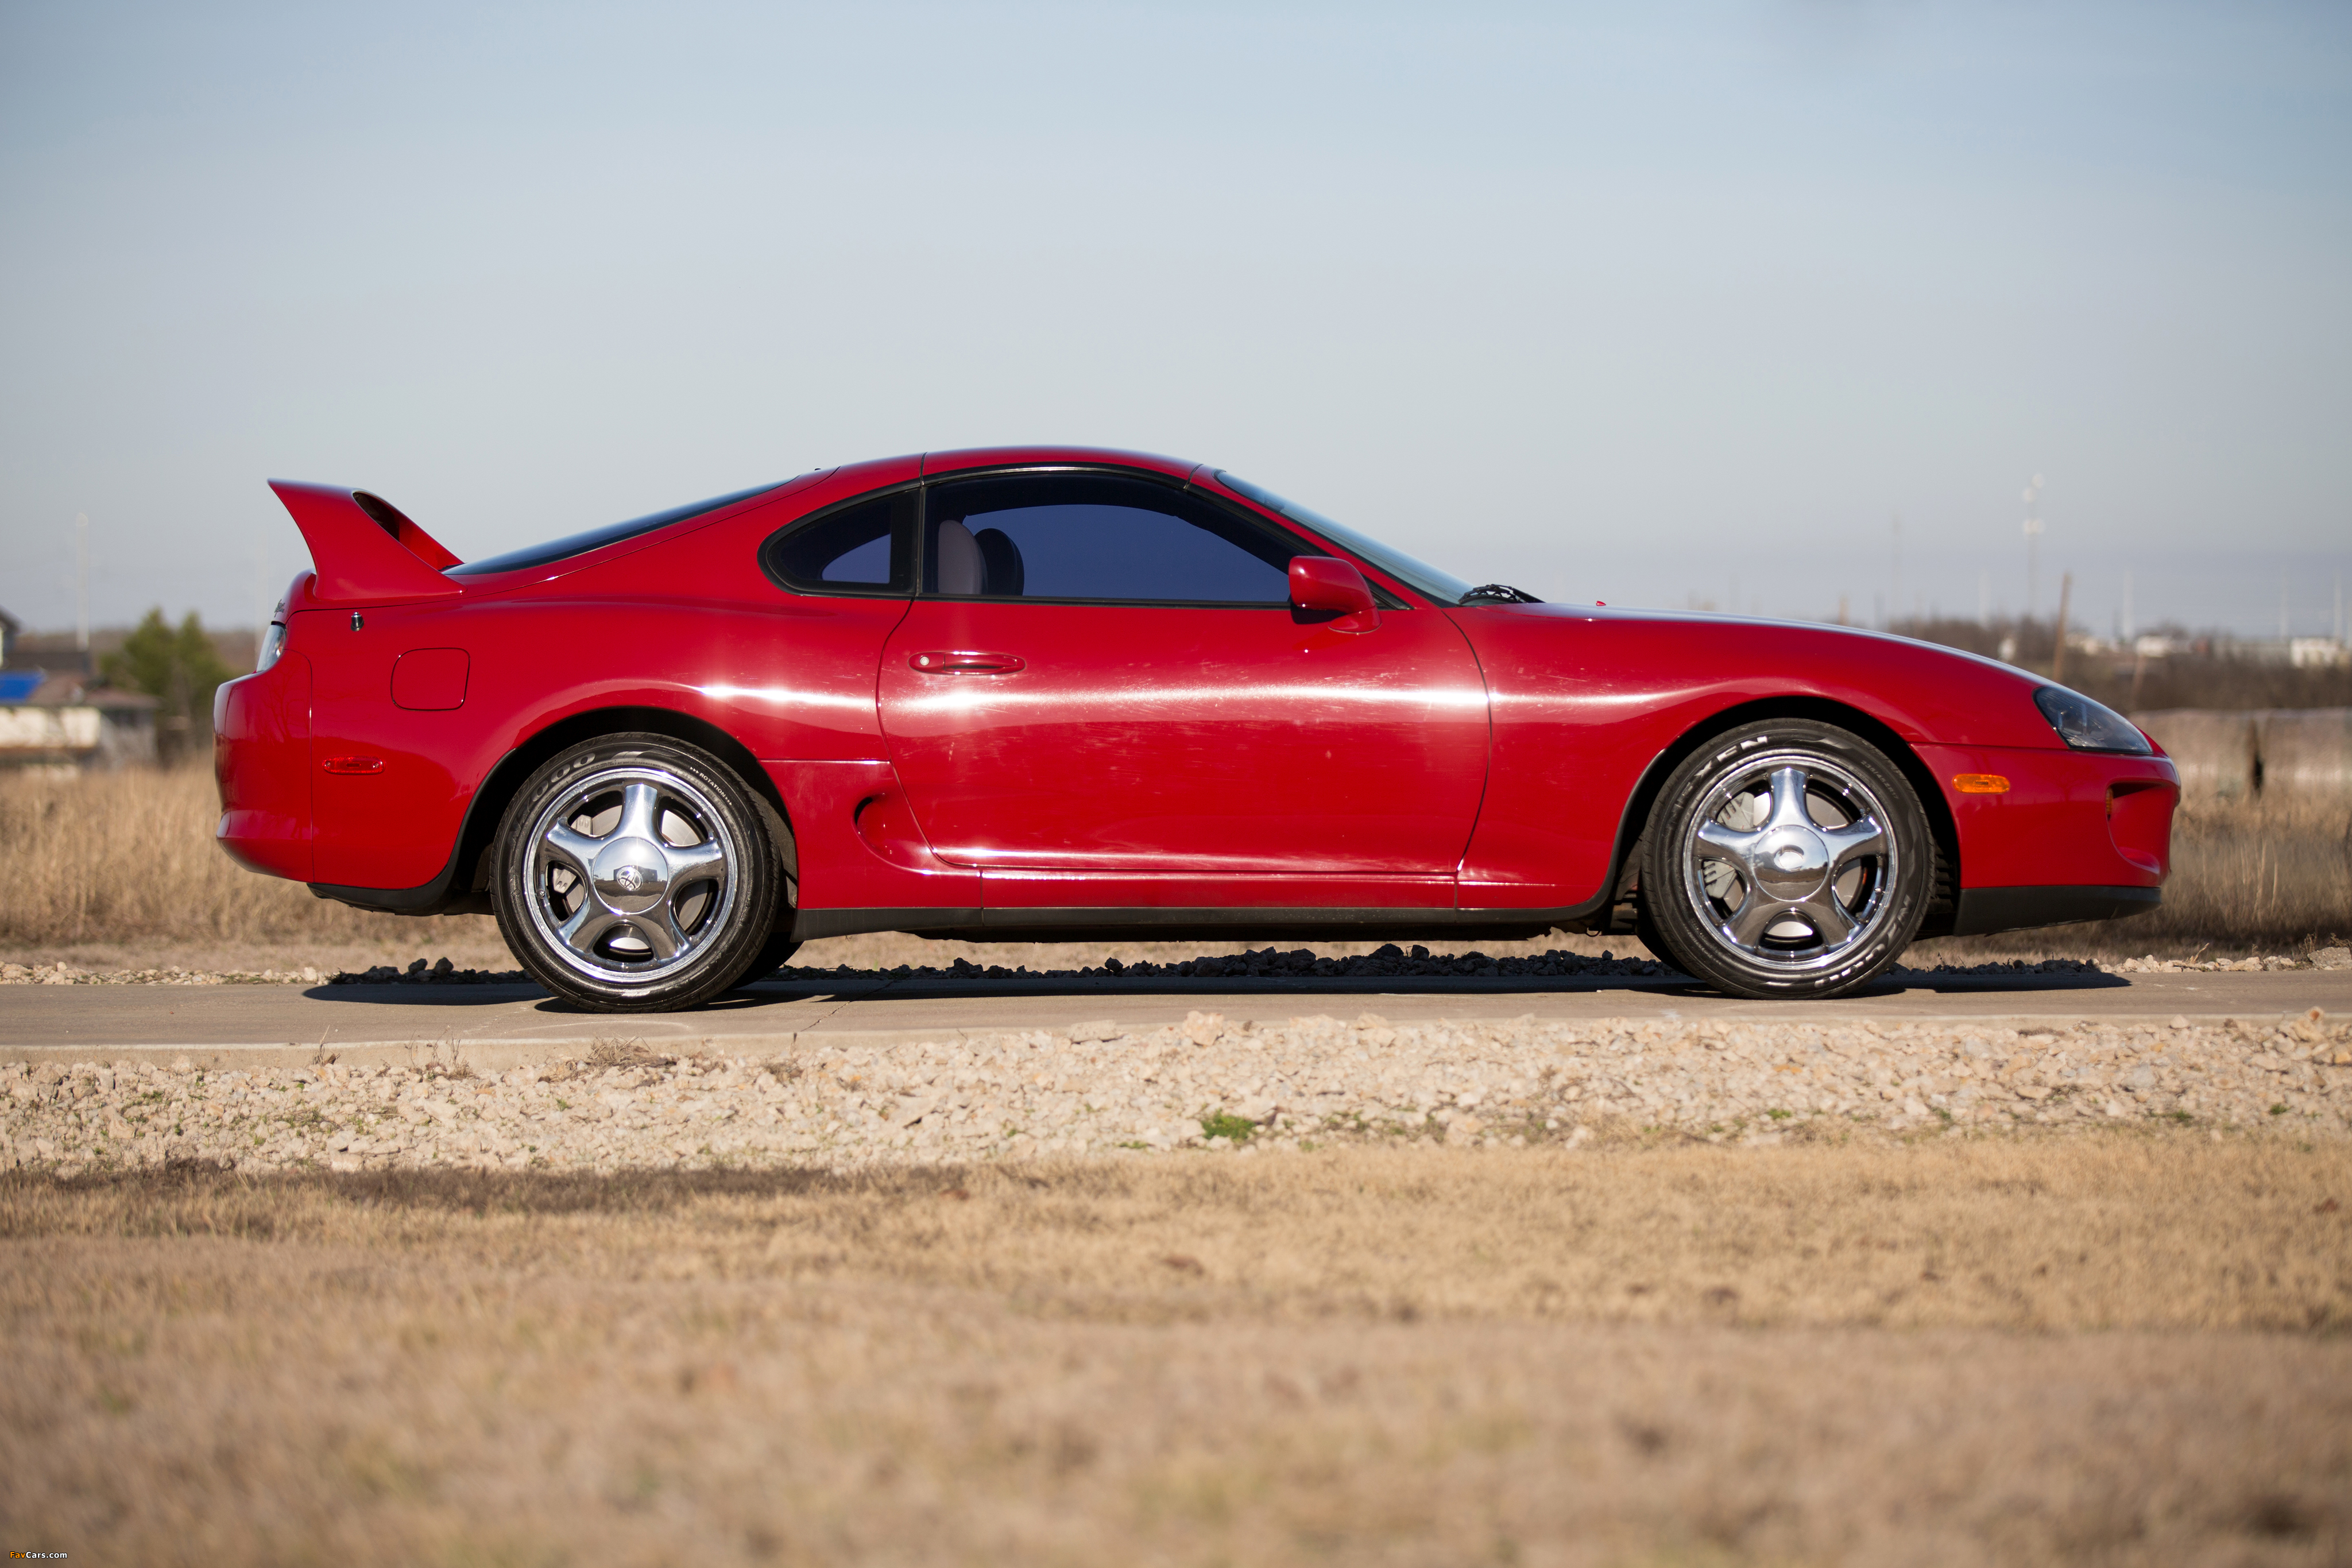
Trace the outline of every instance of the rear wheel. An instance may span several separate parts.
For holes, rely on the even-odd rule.
[[[1659,796],[1640,873],[1644,918],[1682,969],[1731,994],[1752,998],[1837,996],[1859,988],[1892,966],[1917,933],[1932,890],[1934,853],[1924,812],[1907,779],[1885,754],[1852,732],[1816,721],[1787,720],[1750,724],[1720,737],[1676,768]]]
[[[494,905],[502,936],[525,968],[553,993],[601,1011],[667,1010],[698,1005],[736,985],[766,949],[782,894],[783,869],[755,799],[728,768],[700,749],[653,734],[623,734],[577,745],[542,765],[512,800],[500,827]]]

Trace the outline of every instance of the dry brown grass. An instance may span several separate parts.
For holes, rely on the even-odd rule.
[[[2340,939],[2352,932],[2352,802],[2266,798],[2250,804],[2192,802],[2176,817],[2173,873],[2162,908],[2142,920],[2116,925],[2120,936],[2128,926],[2184,939],[2291,943],[2306,936]]]
[[[133,955],[168,949],[191,967],[364,966],[391,956],[450,955],[463,967],[508,967],[494,925],[486,915],[415,919],[364,913],[311,896],[301,885],[247,872],[222,854],[211,838],[218,807],[208,772],[186,769],[128,771],[64,781],[0,774],[0,841],[10,845],[18,877],[0,908],[0,951],[23,962],[68,956],[91,966],[137,967]],[[2125,922],[1925,946],[1916,961],[1929,962],[1990,951],[2109,956],[2196,949],[2279,951],[2352,934],[2352,804],[2265,800],[2244,804],[2192,801],[2176,820],[2174,876],[2158,913]],[[1237,951],[1246,944],[955,945],[885,935],[813,944],[796,962],[829,966],[946,965],[960,956],[979,963],[1071,967],[1112,956],[1168,962],[1202,953]],[[1479,944],[1494,955],[1561,948],[1640,952],[1631,938],[1552,938],[1527,944]],[[1370,950],[1372,944],[1317,944],[1333,956]]]
[[[63,780],[27,774],[0,774],[0,842],[9,845],[13,874],[8,898],[0,901],[0,946],[16,949],[56,948],[82,944],[366,944],[392,937],[404,941],[478,937],[487,917],[422,921],[368,914],[314,897],[303,884],[253,873],[230,861],[213,840],[220,807],[211,773],[203,768],[131,769]]]
[[[0,1512],[26,1545],[136,1563],[983,1562],[988,1563],[2332,1563],[2352,1541],[2352,1151],[2138,1134],[1896,1147],[1633,1148],[1577,1155],[1435,1151],[1139,1161],[1013,1171],[587,1178],[416,1173],[264,1182],[201,1175],[88,1184],[0,1183],[0,1289],[11,1375],[0,1386]]]
[[[2352,937],[2352,801],[2327,802],[2307,799],[2263,798],[2252,801],[2187,800],[2175,817],[2172,872],[2158,910],[2134,919],[1922,946],[1913,962],[1927,961],[1953,950],[2000,952],[2015,949],[2095,956],[2182,955],[2208,946],[2218,956],[2236,952],[2289,953]]]

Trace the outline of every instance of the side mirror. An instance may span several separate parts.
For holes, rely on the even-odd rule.
[[[1332,630],[1353,632],[1368,632],[1379,626],[1378,608],[1369,585],[1356,567],[1337,558],[1301,555],[1292,558],[1288,566],[1289,596],[1294,612],[1336,616],[1327,623]]]

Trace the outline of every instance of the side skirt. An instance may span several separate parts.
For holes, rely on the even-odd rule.
[[[1539,938],[1558,927],[1580,927],[1592,907],[1582,905],[1560,909],[1464,910],[1399,908],[1255,908],[1103,907],[983,909],[801,909],[793,930],[795,939],[898,930],[932,938],[975,941],[1193,940],[1527,940]]]

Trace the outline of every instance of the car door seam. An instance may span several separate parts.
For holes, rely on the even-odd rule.
[[[1486,795],[1493,780],[1496,746],[1493,689],[1475,643],[1453,615],[1441,610],[1440,614],[1463,640],[1480,678],[1487,738],[1482,770],[1479,797],[1460,851],[1452,880],[1455,912],[1462,910],[1462,883],[1470,846],[1475,842]]]

